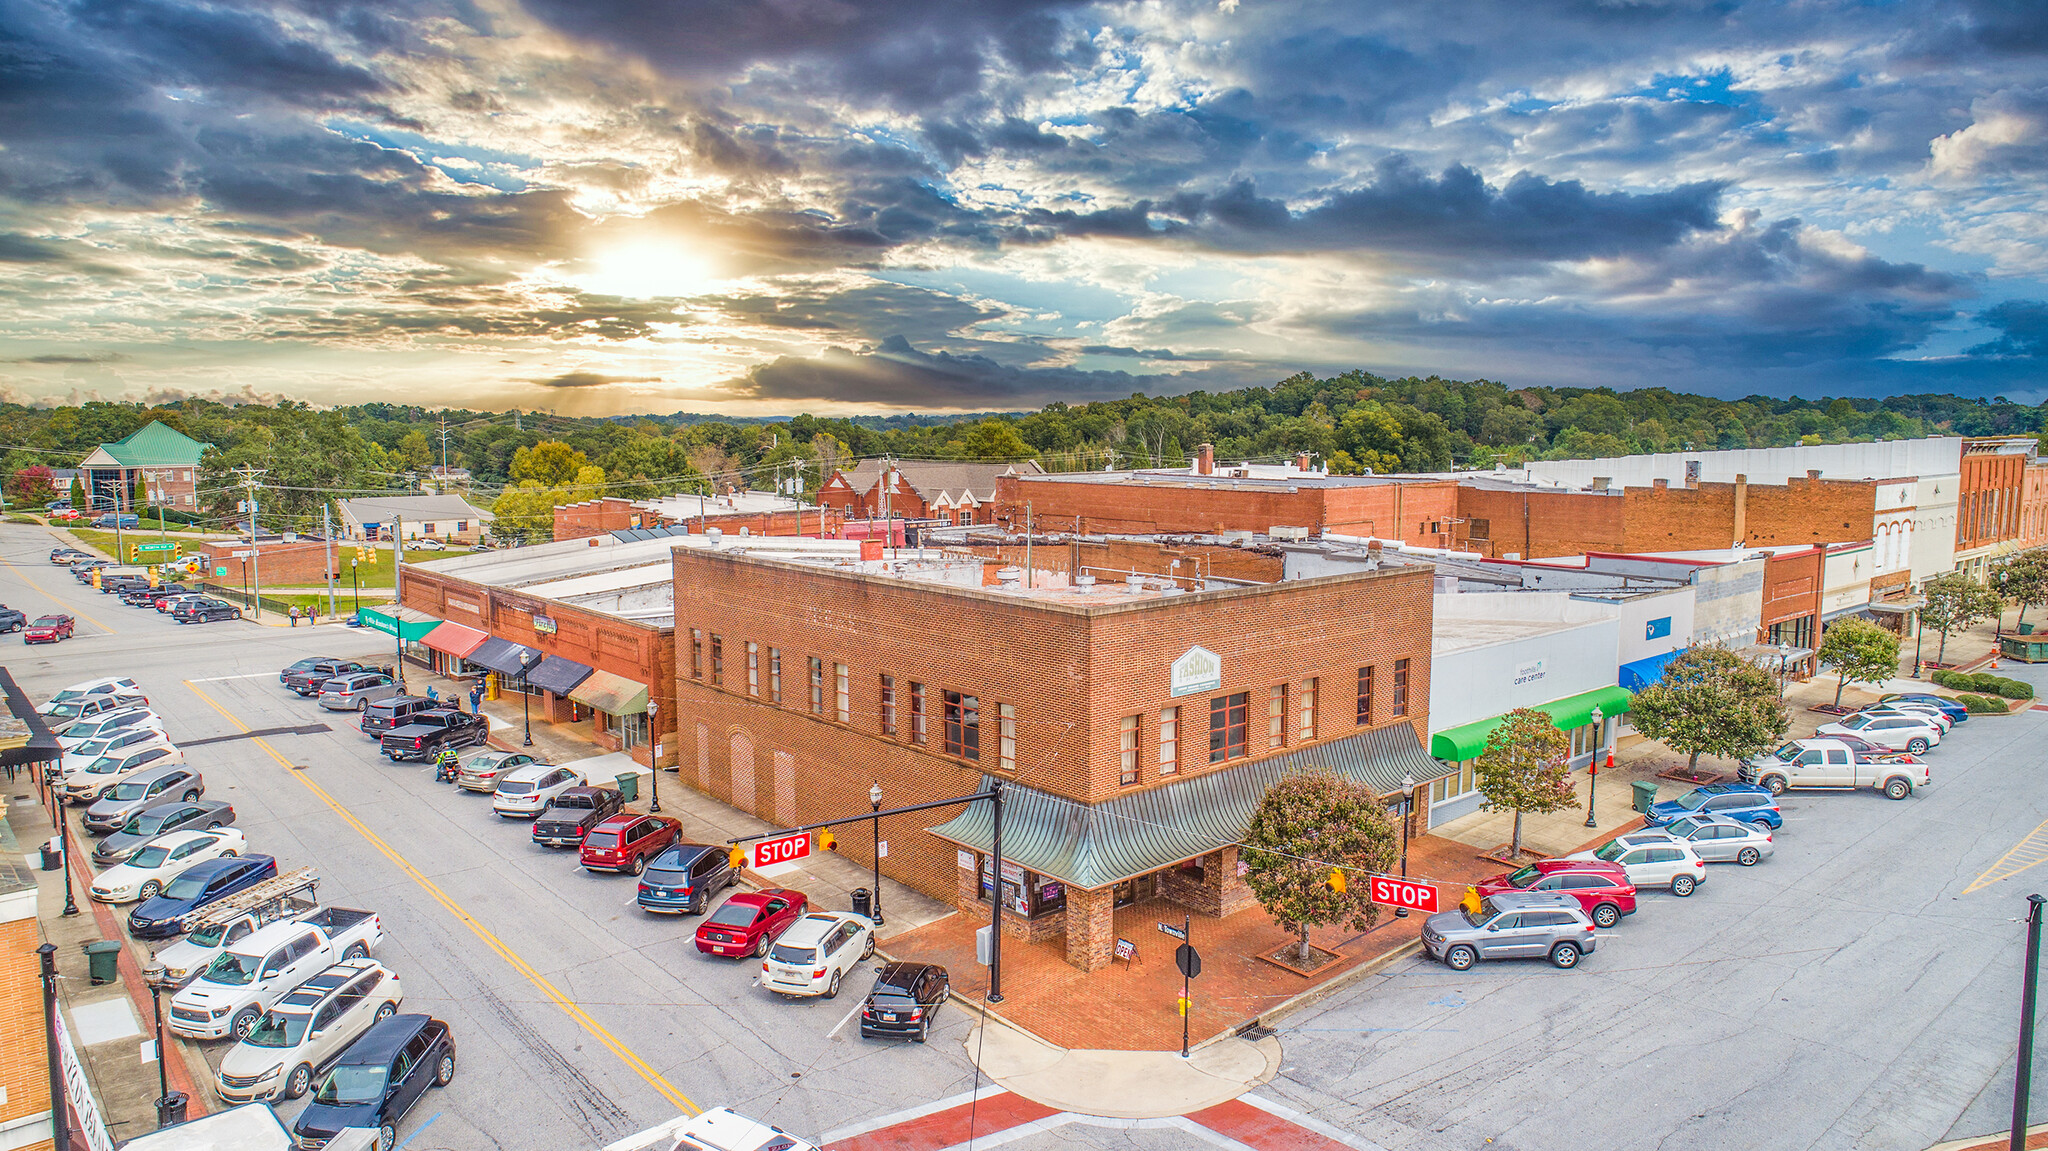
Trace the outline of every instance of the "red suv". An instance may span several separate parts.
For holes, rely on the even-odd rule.
[[[585,869],[619,871],[638,876],[648,862],[677,841],[680,833],[680,822],[672,817],[625,812],[600,821],[585,834],[580,846],[580,863]]]
[[[1481,897],[1504,891],[1555,891],[1571,895],[1599,928],[1611,928],[1624,916],[1636,912],[1637,890],[1620,865],[1592,860],[1549,859],[1536,862],[1513,872],[1494,876],[1480,882],[1476,887]]]

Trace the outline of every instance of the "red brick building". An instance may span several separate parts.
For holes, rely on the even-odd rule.
[[[2037,459],[2029,462],[2024,473],[2021,495],[2021,515],[2017,543],[2022,549],[2048,546],[2048,463]]]
[[[207,541],[199,545],[199,551],[205,558],[204,580],[225,586],[240,587],[249,582],[252,549],[257,573],[264,587],[325,585],[329,550],[326,541],[312,540],[282,541],[260,541],[253,546],[246,540]],[[354,554],[354,543],[335,544],[334,561],[345,576],[348,561]]]
[[[1773,551],[1766,562],[1758,642],[1805,654],[1788,657],[1785,670],[1789,677],[1806,679],[1817,669],[1815,652],[1819,645],[1826,549],[1825,545],[1806,548]]]
[[[758,509],[744,499],[760,493],[741,493],[737,496],[708,497],[700,508],[694,497],[673,497],[664,501],[631,501],[613,496],[570,505],[558,505],[554,510],[554,540],[585,538],[616,531],[684,525],[696,531],[714,527],[736,536],[744,530],[751,535],[836,537],[845,517],[838,509],[804,506]],[[786,505],[797,505],[797,500],[771,496]]]
[[[837,470],[821,487],[817,502],[840,512],[845,519],[901,518],[938,520],[953,525],[993,522],[987,507],[997,498],[998,484],[1006,477],[1045,474],[1036,462],[1000,463],[866,460],[851,470]]]
[[[2038,440],[2033,436],[1968,439],[1963,440],[1956,521],[1955,568],[1982,578],[1988,563],[2003,553],[2017,549],[2025,526],[2025,498],[2028,468],[2038,457]]]
[[[1367,781],[1384,796],[1409,774],[1423,784],[1448,770],[1425,754],[1432,606],[1431,569],[1390,562],[1376,571],[1187,594],[1169,578],[1088,584],[1044,568],[1029,575],[977,557],[806,562],[755,557],[728,537],[723,548],[675,550],[676,707],[683,779],[723,801],[785,826],[866,811],[873,783],[889,808],[974,793],[996,779],[1005,783],[1004,871],[991,876],[988,804],[885,821],[883,870],[905,883],[984,917],[991,894],[1003,900],[1005,932],[1036,940],[1064,935],[1069,961],[1088,970],[1108,965],[1117,905],[1159,897],[1211,916],[1251,905],[1231,846],[1269,783],[1288,767],[1315,762]],[[874,857],[865,836],[848,832],[839,849],[866,863]]]

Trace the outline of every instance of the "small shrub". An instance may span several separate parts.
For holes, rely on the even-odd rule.
[[[2001,678],[1996,683],[1996,694],[2007,699],[2024,700],[2033,699],[2035,690],[2029,684],[2016,680]]]
[[[2005,714],[2009,710],[2004,701],[1994,697],[1989,698],[1973,694],[1965,694],[1958,697],[1960,701],[1971,714]]]

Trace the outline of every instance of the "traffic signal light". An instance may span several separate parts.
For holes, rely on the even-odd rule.
[[[836,850],[836,838],[828,828],[820,832],[818,839],[818,847],[823,850]]]
[[[729,866],[735,870],[742,870],[747,864],[747,852],[744,847],[735,845],[729,852]]]
[[[1480,910],[1481,899],[1475,887],[1468,886],[1466,893],[1460,904],[1463,909],[1476,915]]]
[[[1332,891],[1340,895],[1345,893],[1347,884],[1342,868],[1332,868],[1327,882]]]

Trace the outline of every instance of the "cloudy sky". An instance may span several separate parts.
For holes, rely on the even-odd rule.
[[[1267,382],[1304,368],[1746,394],[1877,394],[1929,390],[2043,399],[2048,348],[2048,4],[2037,0],[1343,0],[1335,3],[1015,0],[0,0],[0,395],[40,400],[225,394],[553,409],[565,412],[984,410]]]

